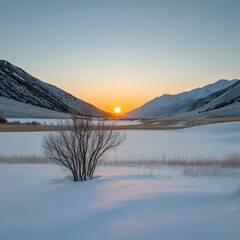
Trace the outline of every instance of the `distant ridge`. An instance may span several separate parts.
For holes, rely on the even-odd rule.
[[[184,113],[193,111],[199,109],[197,112],[204,111],[204,106],[210,103],[216,99],[219,98],[227,92],[232,90],[238,86],[239,86],[240,82],[238,79],[228,80],[222,79],[212,84],[210,84],[201,88],[194,89],[188,92],[179,93],[175,95],[165,94],[150,101],[146,103],[139,108],[125,114],[123,116],[127,118],[155,118],[170,117],[178,115],[179,116],[184,115]],[[227,100],[231,102],[237,101],[238,97],[240,97],[240,90],[238,93],[237,89],[234,94],[228,94],[233,97],[232,98]],[[218,101],[219,106],[221,106],[221,100]],[[210,107],[207,111],[211,110],[215,110]],[[198,118],[197,114],[193,115]]]
[[[60,112],[67,113],[74,107],[75,107],[79,114],[85,114],[85,112],[93,116],[102,117],[108,115],[108,113],[101,110],[92,105],[77,98],[55,86],[44,82],[32,76],[20,68],[15,66],[7,61],[3,60],[0,60],[0,96],[24,103],[43,108]]]

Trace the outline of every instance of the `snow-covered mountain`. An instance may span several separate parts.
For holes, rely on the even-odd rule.
[[[227,91],[223,94],[218,97],[209,103],[202,107],[204,110],[202,111],[209,111],[225,107],[225,106],[230,105],[235,103],[240,102],[240,83],[233,88]]]
[[[202,107],[206,109],[207,109],[207,104],[211,103],[213,100],[213,102],[218,98],[222,99],[221,95],[222,96],[226,93],[233,89],[240,84],[240,80],[238,81],[237,81],[233,84],[228,87],[221,90],[213,93],[204,98],[201,98],[194,101],[191,104],[187,105],[183,108],[179,110],[176,114],[180,114],[181,113],[193,111]],[[234,99],[234,97],[231,98]],[[200,109],[199,111],[201,111]],[[233,97],[233,94],[232,95]]]
[[[94,116],[105,116],[108,114],[101,110],[90,104],[83,101],[60,89],[53,85],[48,84],[30,75],[20,68],[19,68],[4,60],[0,60],[0,96],[15,100],[24,103],[30,104],[35,106],[44,108],[60,112],[68,113],[74,107],[76,108],[79,114],[83,114],[86,112]]]
[[[239,80],[235,79],[230,81],[222,79],[209,85],[186,92],[180,93],[175,95],[165,94],[150,101],[145,104],[139,108],[125,114],[124,117],[131,118],[149,118],[164,117],[172,115],[180,112],[184,112],[191,111],[190,106],[197,102],[196,101],[200,99],[204,102],[203,99],[211,95],[229,87],[237,82]],[[207,101],[206,98],[207,103],[213,99]],[[197,107],[195,106],[194,110]]]
[[[5,118],[51,118],[58,119],[63,118],[61,119],[68,118],[69,114],[40,107],[35,106],[30,104],[24,103],[8,98],[2,97],[0,95],[0,116],[4,117]]]
[[[234,84],[219,95],[218,96],[202,106],[191,111],[182,112],[180,112],[170,117],[179,118],[188,118],[217,117],[240,117],[240,81],[239,81]],[[210,99],[211,95],[206,98],[206,99]]]

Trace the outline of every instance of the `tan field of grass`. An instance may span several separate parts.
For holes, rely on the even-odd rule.
[[[189,119],[156,119],[146,120],[142,120],[143,125],[151,125],[157,128],[158,127],[163,127],[168,128],[166,127],[179,128],[185,128],[190,127],[216,123],[233,122],[240,121],[240,117],[237,117],[233,118],[207,118]]]
[[[159,166],[170,166],[172,167],[181,166],[185,167],[190,166],[204,166],[208,167],[213,166],[217,166],[223,168],[240,168],[240,154],[238,153],[234,153],[236,154],[231,154],[222,158],[212,157],[213,158],[208,157],[204,158],[196,158],[192,159],[181,157],[166,158],[164,157],[159,158],[150,160],[140,160],[142,159],[134,160],[112,160],[102,161],[99,165],[109,166],[124,165],[145,166],[152,166],[150,167]]]
[[[222,158],[203,158],[193,159],[193,160],[181,157],[167,158],[164,157],[156,159],[148,160],[140,160],[142,159],[134,160],[103,160],[98,163],[98,166],[123,166],[146,167],[152,169],[159,169],[164,166],[174,168],[178,167],[182,168],[182,174],[195,177],[200,176],[213,176],[236,177],[240,177],[240,153],[235,153]],[[21,163],[32,164],[45,164],[54,163],[50,161],[50,160],[43,156],[29,155],[18,155],[6,156],[2,155],[0,158],[0,163],[15,164]],[[239,193],[239,187],[234,190]]]
[[[145,166],[153,167],[162,166],[169,166],[173,167],[180,166],[186,167],[201,166],[209,167],[213,166],[217,166],[223,168],[240,168],[240,153],[236,153],[220,158],[215,157],[209,158],[210,157],[202,158],[196,158],[192,159],[181,157],[166,158],[164,156],[160,158],[149,160],[140,159],[136,160],[128,160],[130,159],[122,160],[101,160],[98,165],[101,166],[118,166],[122,165]],[[16,155],[8,156],[0,155],[0,163],[50,163],[51,161],[47,159],[47,158],[43,156],[31,155]]]
[[[13,125],[15,124],[0,124],[0,132],[24,132],[41,131],[55,131],[59,129],[59,127],[58,126],[50,125],[31,125],[19,124]]]

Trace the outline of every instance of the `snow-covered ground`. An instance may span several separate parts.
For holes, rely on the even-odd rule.
[[[124,239],[133,240],[157,240],[161,239],[174,240],[201,240],[205,239],[218,240],[238,240],[240,235],[239,223],[240,219],[237,203],[240,199],[231,193],[231,187],[237,183],[236,179],[220,177],[216,178],[210,177],[189,177],[181,175],[177,169],[162,168],[152,173],[149,168],[111,167],[102,167],[97,170],[96,178],[91,181],[75,183],[69,179],[59,166],[34,164],[0,164],[0,240],[7,240],[21,239],[28,240],[56,239],[107,240],[120,240]]]
[[[240,122],[234,122],[230,123],[222,123],[202,126],[185,129],[177,130],[127,130],[127,140],[114,152],[109,153],[107,157],[111,159],[117,159],[121,160],[128,159],[155,159],[163,156],[168,157],[187,157],[191,158],[198,157],[212,157],[214,156],[221,157],[232,153],[239,152],[240,140]],[[47,132],[12,132],[8,133],[0,132],[0,154],[8,155],[17,154],[41,154],[41,144],[43,136]]]
[[[3,97],[0,96],[0,108],[1,116],[7,118],[13,118],[17,116],[20,118],[64,118],[69,116],[69,114],[64,113],[51,110],[44,108],[39,107],[24,103],[16,101],[15,100]]]
[[[133,167],[99,167],[92,181],[74,183],[61,167],[50,164],[2,164],[0,166],[0,240],[7,240],[23,239],[28,240],[76,239],[87,240],[136,240],[157,240],[161,239],[165,240],[203,240],[223,240],[227,239],[238,240],[240,235],[240,197],[232,193],[233,189],[240,185],[239,175],[198,177],[184,176],[182,168],[157,167],[153,168],[137,166]],[[175,156],[186,157],[222,156],[239,151],[240,141],[240,122],[208,125],[186,129],[161,131],[153,130],[127,130],[127,139],[121,147],[115,152],[110,153],[107,157],[111,159],[148,159],[157,158],[163,155],[167,157]],[[0,154],[8,155],[19,154],[41,154],[41,146],[42,138],[45,132],[11,133],[0,133]]]

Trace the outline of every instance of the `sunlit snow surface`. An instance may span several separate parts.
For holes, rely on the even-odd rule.
[[[240,122],[234,122],[232,123],[222,123],[202,126],[179,130],[126,130],[127,136],[126,140],[117,150],[110,153],[105,158],[125,160],[126,159],[155,159],[163,156],[168,157],[208,157],[217,156],[221,157],[229,154],[239,152],[240,140]],[[26,132],[8,133],[0,132],[0,154],[8,155],[17,154],[42,154],[41,145],[43,136],[47,132]]]
[[[238,240],[240,235],[239,223],[240,219],[240,196],[232,195],[232,190],[239,185],[239,178],[233,177],[191,177],[182,175],[183,169],[162,167],[158,168],[134,167],[101,167],[96,170],[95,178],[91,181],[77,183],[73,182],[68,175],[61,167],[50,164],[0,164],[0,239],[13,240],[17,239],[32,240],[72,239],[91,240],[136,240],[157,240],[161,239],[172,240],[180,239],[187,240],[223,240],[227,239]],[[209,125],[180,130],[163,131],[131,130],[127,131],[127,139],[117,151],[109,154],[107,158],[129,159],[152,159],[163,155],[195,157],[208,156],[220,156],[239,151],[240,141],[240,122]],[[41,143],[44,132],[27,132],[23,133],[0,133],[0,154],[10,155],[15,154],[41,154]]]
[[[95,179],[87,182],[75,183],[69,179],[59,166],[35,164],[0,164],[0,239],[7,240],[21,239],[28,240],[56,239],[60,240],[70,239],[93,240],[120,240],[124,239],[153,240],[165,239],[170,240],[182,239],[187,240],[200,240],[204,239],[219,240],[231,239],[238,240],[240,235],[239,216],[234,196],[228,191],[222,191],[226,181],[234,184],[233,179],[206,177],[189,177],[183,176],[175,169],[160,169],[152,174],[149,169],[124,167],[102,167],[97,170]]]

